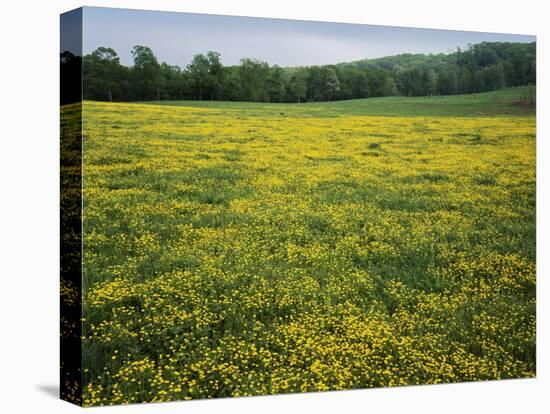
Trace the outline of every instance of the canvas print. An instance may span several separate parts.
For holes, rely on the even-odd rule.
[[[86,7],[61,15],[61,398],[83,406],[122,404],[535,377],[536,373],[535,257],[536,143],[536,38],[531,35],[474,32]]]

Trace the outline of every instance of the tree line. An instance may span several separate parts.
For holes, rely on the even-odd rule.
[[[133,66],[127,66],[120,63],[119,55],[111,48],[100,47],[82,58],[83,99],[107,101],[188,100],[216,100],[270,102],[298,102],[327,101],[385,96],[426,96],[481,92],[536,83],[536,43],[483,42],[446,54],[403,54],[389,57],[328,65],[319,65],[300,67],[282,67],[251,58],[243,58],[238,65],[224,66],[219,53],[213,51],[195,55],[185,68],[159,61],[151,49],[146,46],[136,45],[132,50]],[[69,52],[63,52],[61,64],[74,61]]]

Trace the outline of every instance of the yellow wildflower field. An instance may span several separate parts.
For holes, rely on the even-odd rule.
[[[225,106],[195,107],[87,102],[83,103],[83,227],[84,405],[129,403],[528,377],[535,376],[535,119],[531,116],[484,117],[324,115],[301,105],[286,105],[283,110],[255,111]]]

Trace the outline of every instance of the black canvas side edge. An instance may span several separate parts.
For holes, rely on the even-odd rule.
[[[60,398],[77,405],[82,405],[82,236],[82,7],[62,14],[60,20],[60,194]]]

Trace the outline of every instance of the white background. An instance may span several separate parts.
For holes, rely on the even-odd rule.
[[[59,13],[84,5],[120,7],[341,22],[351,22],[419,27],[532,34],[537,35],[538,50],[537,215],[538,364],[536,380],[524,380],[366,390],[129,406],[104,409],[108,412],[188,413],[325,412],[342,411],[445,413],[515,413],[550,412],[548,285],[549,252],[549,121],[549,85],[543,81],[550,76],[548,68],[549,34],[548,14],[543,0],[487,1],[475,0],[433,1],[411,0],[362,1],[340,0],[263,0],[117,0],[95,1],[43,0],[37,1],[5,0],[0,7],[0,257],[0,411],[4,413],[58,413],[75,412],[80,409],[57,399],[58,379],[58,279],[59,253],[58,84]]]

